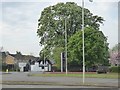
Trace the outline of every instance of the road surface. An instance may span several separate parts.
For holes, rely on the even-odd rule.
[[[13,82],[20,82],[20,83],[24,82],[25,85],[25,82],[26,82],[27,85],[28,82],[29,82],[28,88],[29,87],[31,87],[31,86],[32,85],[32,86],[33,87],[44,87],[45,85],[45,88],[53,87],[57,88],[57,87],[61,88],[59,87],[64,87],[68,88],[69,87],[74,87],[72,88],[77,87],[75,88],[79,87],[77,88],[81,87],[92,87],[90,86],[95,87],[118,87],[118,79],[110,79],[94,78],[86,78],[85,81],[86,85],[84,86],[82,84],[82,78],[76,77],[36,77],[28,76],[28,73],[30,72],[12,72],[9,74],[3,74],[2,76],[2,80],[4,83],[4,85],[2,85],[6,87],[10,86],[10,85],[6,85],[5,84],[6,82],[10,82],[8,83],[11,84],[11,86],[11,87],[13,86],[15,87],[17,86],[13,84],[12,86],[12,83]],[[18,87],[21,87],[19,84]],[[35,84],[37,85],[33,85],[32,84]],[[28,86],[26,85],[25,86],[26,87]],[[23,88],[24,86],[24,85],[23,84]]]

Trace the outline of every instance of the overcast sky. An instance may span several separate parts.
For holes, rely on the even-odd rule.
[[[23,53],[21,54],[32,54],[36,56],[38,56],[41,49],[41,48],[39,45],[39,39],[36,32],[37,32],[37,26],[38,22],[37,22],[40,16],[41,11],[46,7],[51,6],[49,5],[54,5],[61,1],[61,2],[72,1],[76,2],[77,4],[81,6],[81,0],[51,0],[51,2],[47,2],[47,0],[29,0],[25,2],[21,0],[2,0],[2,1],[0,4],[0,11],[1,9],[0,16],[0,47],[3,46],[5,51],[9,51],[11,53],[16,53],[16,51],[19,51]],[[103,31],[104,35],[107,36],[108,36],[108,43],[110,44],[109,47],[111,48],[116,44],[118,43],[118,1],[120,0],[115,0],[112,2],[113,0],[93,0],[95,1],[91,3],[86,0],[85,1],[85,8],[87,8],[95,15],[102,16],[105,20],[104,25],[101,25],[100,30]]]

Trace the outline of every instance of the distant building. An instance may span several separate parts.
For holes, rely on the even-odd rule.
[[[40,61],[36,62],[32,65],[31,66],[31,71],[52,71],[52,64],[50,60],[45,60],[45,62],[44,64],[44,60],[38,60]]]
[[[7,64],[14,65],[15,63],[15,58],[13,56],[9,55],[7,55],[6,58],[5,63]]]
[[[5,61],[7,69],[8,68],[12,69],[13,70],[14,69],[15,59],[13,56],[9,55],[7,55]]]
[[[25,70],[25,68],[27,64],[28,63],[20,62],[19,61],[18,65],[21,72],[24,72]]]
[[[40,60],[40,58],[39,57],[35,57],[31,55],[23,55],[19,52],[18,52],[15,54],[10,54],[9,52],[5,53],[7,52],[0,52],[2,56],[2,63],[4,63],[5,67],[5,69],[14,70],[20,69],[18,70],[22,72],[27,71],[52,71],[52,65],[53,65],[52,61],[46,59],[44,64],[44,60]]]

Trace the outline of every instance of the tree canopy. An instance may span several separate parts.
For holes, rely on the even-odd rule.
[[[52,47],[55,47],[60,46],[64,47],[64,36],[65,28],[64,30],[65,24],[65,19],[67,20],[66,25],[67,23],[67,36],[68,38],[74,34],[76,33],[76,31],[80,30],[82,27],[82,8],[75,3],[73,2],[68,2],[66,3],[58,3],[57,5],[46,7],[48,8],[44,8],[38,21],[38,28],[37,33],[40,38],[40,45],[44,45],[45,44],[48,49],[52,49]],[[85,14],[85,27],[91,26],[92,27],[96,29],[97,31],[99,28],[100,24],[102,24],[104,20],[103,19],[103,18],[96,15],[94,15],[87,9],[84,10]]]
[[[41,14],[39,19],[38,20],[38,27],[37,34],[40,38],[40,45],[45,47],[40,51],[40,55],[42,58],[44,53],[46,54],[48,58],[52,56],[52,57],[57,59],[57,61],[61,59],[60,58],[56,58],[57,54],[64,51],[65,43],[64,38],[65,40],[65,19],[66,21],[66,25],[67,35],[69,46],[68,44],[70,51],[71,49],[70,55],[72,54],[73,53],[75,58],[72,56],[70,56],[70,57],[70,60],[77,59],[75,60],[80,60],[82,56],[77,54],[76,56],[75,54],[79,52],[80,53],[82,49],[80,48],[82,47],[81,45],[82,41],[80,37],[76,36],[79,35],[81,33],[82,25],[82,7],[78,6],[76,3],[72,2],[68,2],[64,3],[59,3],[55,5],[44,8],[44,9]],[[87,29],[87,32],[85,37],[89,37],[86,41],[86,52],[87,52],[86,59],[94,60],[98,58],[100,60],[102,59],[98,57],[103,57],[102,55],[105,53],[106,53],[104,49],[108,50],[107,49],[106,47],[102,49],[104,43],[102,42],[106,41],[106,39],[103,34],[99,31],[100,24],[103,24],[104,19],[101,17],[97,15],[93,15],[88,9],[84,8],[84,14],[85,18],[84,19],[85,27],[92,27],[92,30],[91,28]],[[71,45],[75,44],[74,43],[74,40],[72,40],[74,38],[76,42],[78,40],[79,43],[75,43],[76,44],[74,48],[76,48],[73,50],[72,51],[72,47]],[[95,39],[97,43],[95,45],[95,42],[91,42]],[[105,52],[100,53],[97,53],[101,50]],[[98,38],[97,36],[98,34],[102,36]],[[99,44],[96,38],[101,42]],[[89,29],[91,30],[90,31],[90,33],[89,33]],[[94,35],[93,34],[91,34],[93,31]],[[87,51],[87,49],[90,49],[90,50]],[[93,46],[92,49],[91,48],[91,46]],[[97,50],[94,52],[92,51]],[[92,62],[91,60],[89,63]],[[92,39],[88,39],[91,38],[92,37]],[[77,50],[78,51],[74,51],[75,50]],[[57,52],[57,53],[55,52],[56,50]],[[104,59],[106,59],[105,56]],[[97,56],[95,55],[98,54]],[[93,56],[94,54],[94,58]],[[78,38],[75,38],[76,37]],[[70,40],[71,38],[71,41]]]
[[[108,46],[107,39],[103,34],[101,31],[98,31],[90,27],[86,27],[84,31],[85,31],[85,55],[86,67],[88,67],[89,65],[89,67],[93,65],[93,66],[96,65],[108,65],[108,55],[109,57]],[[68,42],[69,58],[69,62],[73,61],[77,61],[79,65],[81,64],[82,66],[82,56],[83,58],[82,54],[83,56],[82,49],[83,51],[82,46],[82,31],[78,31],[77,33],[70,37],[70,38]]]

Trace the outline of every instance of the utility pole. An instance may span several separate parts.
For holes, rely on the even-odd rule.
[[[66,76],[68,71],[67,68],[67,36],[66,23],[66,16],[65,18],[65,54],[66,66]]]
[[[84,48],[84,0],[82,0],[82,35],[83,47],[83,85],[85,81],[85,61]]]
[[[83,85],[85,82],[85,48],[84,45],[85,47],[84,42],[84,0],[82,0],[82,35],[83,47]],[[91,2],[94,0],[89,0]]]

